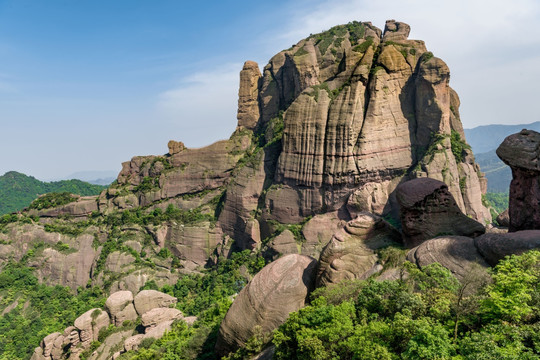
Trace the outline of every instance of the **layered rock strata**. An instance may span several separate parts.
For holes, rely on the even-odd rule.
[[[524,129],[519,133],[508,136],[499,147],[496,152],[500,159],[512,169],[512,179],[509,192],[509,223],[508,227],[510,232],[521,230],[540,229],[540,133],[530,130]]]

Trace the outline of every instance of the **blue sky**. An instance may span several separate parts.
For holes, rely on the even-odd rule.
[[[351,20],[370,21],[382,28],[387,18],[409,23],[412,28],[411,38],[424,39],[429,49],[448,63],[452,73],[451,85],[458,91],[462,102],[462,119],[466,127],[492,123],[528,123],[540,120],[535,108],[538,96],[537,85],[540,80],[540,31],[537,27],[540,5],[536,0],[501,1],[461,0],[442,2],[423,0],[386,0],[383,6],[373,1],[358,0],[278,1],[120,1],[0,0],[0,174],[10,170],[20,171],[43,179],[61,178],[74,172],[88,170],[119,170],[121,163],[136,155],[164,154],[169,139],[181,140],[189,147],[199,147],[229,136],[236,126],[236,101],[239,71],[244,60],[256,60],[262,68],[271,56],[308,35]]]

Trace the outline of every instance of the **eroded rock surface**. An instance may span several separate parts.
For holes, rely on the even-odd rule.
[[[220,355],[224,355],[242,346],[254,333],[254,327],[260,326],[264,334],[270,333],[286,320],[290,312],[295,311],[303,307],[307,296],[314,284],[316,261],[310,257],[291,254],[277,260],[264,267],[246,286],[239,294],[234,301],[221,324],[216,349]]]
[[[141,316],[147,312],[155,308],[159,308],[168,307],[175,304],[178,300],[176,298],[164,293],[154,290],[143,290],[136,295],[134,299],[134,303],[137,313]]]
[[[355,219],[350,221],[341,229],[336,232],[329,243],[324,249],[321,254],[318,269],[317,286],[325,286],[329,284],[336,284],[345,279],[362,279],[369,276],[378,259],[375,250],[389,245],[401,243],[401,234],[389,224],[377,215],[364,212],[358,215]]]
[[[458,280],[462,280],[466,277],[468,272],[475,263],[485,267],[489,266],[486,262],[475,246],[475,240],[471,238],[462,236],[443,236],[429,240],[410,250],[406,259],[416,264],[421,268],[433,263],[438,263],[452,272]]]
[[[510,185],[509,202],[509,225],[508,227],[510,232],[522,230],[540,229],[540,133],[530,130],[524,129],[519,133],[508,136],[499,147],[496,152],[500,159],[512,168],[512,180]]]
[[[405,244],[409,248],[417,246],[426,240],[442,235],[477,236],[485,232],[484,226],[461,212],[446,184],[438,180],[427,178],[418,178],[401,184],[397,189],[397,198],[401,207],[400,215]]]
[[[475,239],[475,244],[481,254],[491,266],[495,266],[500,260],[509,255],[518,255],[530,250],[540,248],[540,230],[525,230],[515,232],[499,234],[500,233],[491,233],[482,235]]]
[[[107,299],[105,303],[105,307],[109,313],[111,317],[111,321],[117,326],[121,326],[124,321],[128,320],[133,321],[137,319],[137,313],[135,310],[133,303],[133,295],[131,291],[119,291],[110,295]]]

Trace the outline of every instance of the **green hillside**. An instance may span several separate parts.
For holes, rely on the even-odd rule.
[[[51,182],[43,182],[33,177],[20,173],[14,171],[10,171],[0,177],[0,215],[20,210],[27,206],[40,195],[51,192],[68,192],[84,196],[95,195],[99,194],[107,186],[95,185],[78,180],[66,180]]]

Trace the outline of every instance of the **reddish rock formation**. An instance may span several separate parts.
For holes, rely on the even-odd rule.
[[[496,221],[500,226],[508,228],[510,224],[509,211],[507,208],[506,210],[501,213],[497,216]]]
[[[304,306],[306,298],[314,283],[316,262],[315,260],[306,256],[292,254],[283,257],[264,267],[246,286],[238,295],[231,306],[221,324],[216,347],[217,352],[223,356],[239,347],[243,346],[254,333],[254,327],[260,326],[264,334],[270,333],[286,320],[290,312],[296,311]]]
[[[515,254],[518,255],[530,250],[540,248],[540,230],[524,230],[515,232],[503,234],[495,233],[491,233],[480,236],[475,239],[475,244],[481,254],[491,266],[495,266],[498,262],[506,256]]]
[[[530,130],[524,130],[519,133],[508,136],[499,147],[496,152],[500,159],[511,167],[513,179],[510,185],[509,202],[509,225],[508,227],[510,232],[521,230],[536,229],[540,229],[540,133]]]
[[[478,251],[475,245],[475,240],[471,238],[462,236],[443,236],[429,240],[410,250],[407,256],[407,260],[411,261],[421,267],[434,263],[438,263],[448,269],[460,280],[466,277],[468,272],[473,264],[478,264],[486,268],[488,265]]]
[[[246,61],[240,74],[240,83],[238,97],[238,112],[237,116],[238,122],[238,126],[253,130],[256,126],[260,117],[258,99],[259,89],[259,85],[261,74],[257,63],[252,61]]]
[[[403,233],[406,246],[410,248],[417,246],[426,240],[442,235],[448,235],[477,236],[485,232],[484,226],[478,222],[468,217],[461,212],[446,184],[438,180],[427,178],[419,178],[401,184],[397,189],[397,198],[401,207],[400,214]]]

